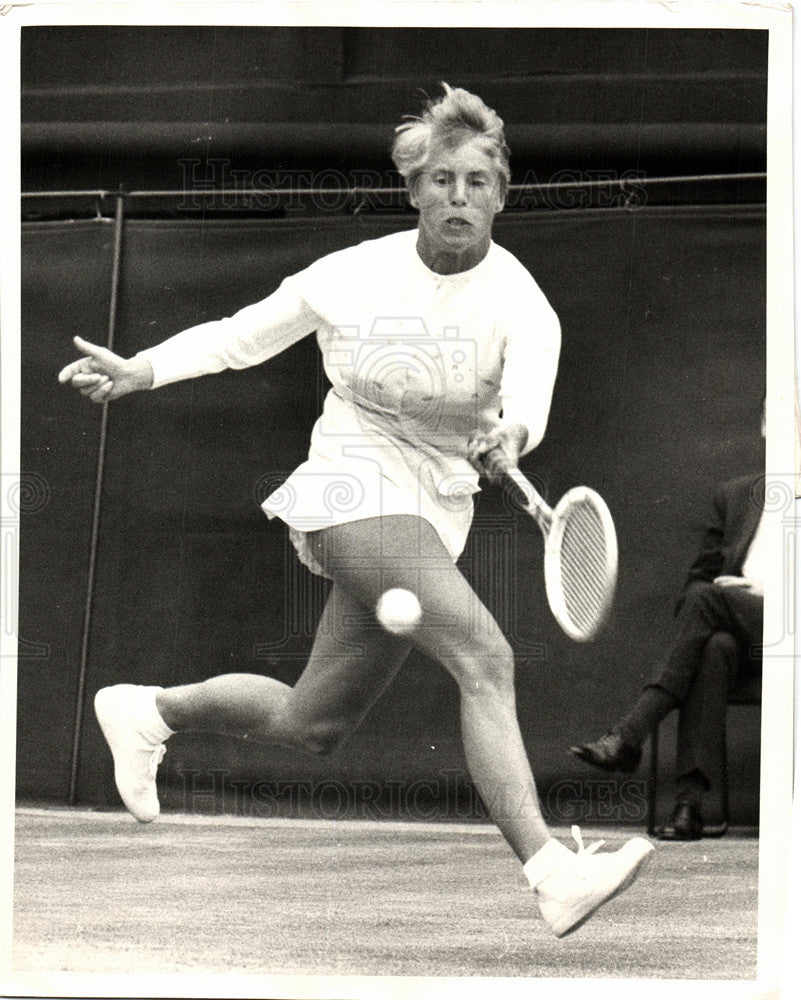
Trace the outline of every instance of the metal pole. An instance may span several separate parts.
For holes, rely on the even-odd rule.
[[[94,499],[81,651],[75,712],[68,803],[73,806],[76,802],[78,764],[83,722],[86,679],[98,543],[106,442],[108,403],[102,405]],[[116,321],[124,223],[124,197],[119,193],[116,198],[114,240],[107,339],[107,349],[113,350]]]

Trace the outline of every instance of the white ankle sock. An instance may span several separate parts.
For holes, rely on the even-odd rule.
[[[156,695],[164,688],[157,686],[136,686],[131,694],[130,709],[131,720],[144,739],[156,745],[160,744],[176,732],[168,727],[161,716],[156,705]]]
[[[551,838],[523,865],[523,871],[532,889],[535,890],[540,883],[552,874],[554,870],[562,864],[568,855],[572,856],[572,852],[555,838]]]

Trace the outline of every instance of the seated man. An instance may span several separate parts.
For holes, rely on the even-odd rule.
[[[744,655],[745,669],[760,669],[763,623],[763,585],[767,555],[764,549],[764,477],[750,474],[720,485],[714,497],[713,514],[702,549],[692,566],[677,608],[674,635],[666,659],[629,711],[596,741],[571,748],[572,753],[602,770],[634,771],[640,762],[642,744],[652,728],[677,706],[680,711],[677,756],[677,794],[671,837],[690,840],[702,837],[701,795],[720,777],[721,757],[732,662],[722,632],[731,635]],[[762,430],[764,438],[764,404]]]

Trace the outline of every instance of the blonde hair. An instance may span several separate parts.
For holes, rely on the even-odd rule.
[[[482,137],[487,140],[490,155],[497,161],[499,172],[508,183],[510,179],[509,150],[506,144],[502,119],[477,96],[461,88],[452,88],[443,81],[445,94],[436,100],[430,100],[421,116],[406,116],[404,122],[396,127],[391,152],[394,165],[410,187],[424,168],[433,143],[442,143],[447,148],[455,148],[468,138]]]

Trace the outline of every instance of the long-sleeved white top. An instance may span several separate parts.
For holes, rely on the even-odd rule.
[[[486,257],[469,271],[443,276],[428,269],[416,252],[416,229],[379,238],[323,257],[298,274],[288,277],[275,293],[225,319],[193,327],[140,354],[154,367],[154,388],[185,378],[260,364],[315,330],[331,386],[322,415],[313,431],[310,456],[316,474],[354,460],[372,458],[389,481],[404,488],[422,480],[431,495],[448,494],[455,479],[472,492],[478,488],[478,478],[465,456],[470,434],[502,424],[523,423],[529,432],[525,452],[535,447],[544,436],[556,374],[561,340],[558,318],[534,280],[514,256],[493,242]],[[304,525],[312,509],[302,504]],[[274,511],[290,523],[284,511]]]
[[[360,365],[375,346],[397,346],[397,369],[408,373],[411,356],[418,355],[434,393],[447,395],[449,389],[462,398],[466,390],[481,402],[480,415],[492,423],[492,410],[502,413],[501,423],[523,422],[528,430],[527,452],[541,441],[546,427],[560,350],[559,320],[532,277],[512,255],[493,243],[486,258],[472,270],[453,275],[440,275],[428,270],[415,251],[415,229],[375,240],[326,256],[282,284],[273,294],[225,319],[198,324],[139,354],[149,360],[154,370],[154,388],[201,375],[256,365],[273,357],[315,330],[334,389],[371,409],[389,401]],[[443,382],[440,362],[447,346],[456,348],[455,375],[452,386]]]

